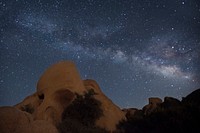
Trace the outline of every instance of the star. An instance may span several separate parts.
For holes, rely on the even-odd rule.
[[[0,2],[1,9],[0,30],[0,51],[1,55],[0,84],[0,105],[13,105],[20,102],[23,98],[35,91],[37,81],[45,69],[52,64],[62,60],[71,60],[75,62],[83,79],[90,78],[96,80],[105,94],[115,103],[121,107],[143,107],[149,97],[157,96],[162,98],[168,95],[179,99],[194,90],[200,87],[199,68],[200,64],[199,60],[200,42],[198,27],[200,27],[200,23],[199,19],[200,11],[197,0],[192,0],[189,5],[187,1],[176,1],[172,0],[164,1],[143,1],[137,0],[133,2],[132,0],[122,1],[118,0],[114,1],[66,1],[62,0],[50,1],[46,0],[40,1],[35,0],[29,1],[21,1],[17,0],[12,2],[4,0]]]

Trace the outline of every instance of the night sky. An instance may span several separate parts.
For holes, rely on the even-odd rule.
[[[21,101],[27,96],[36,91],[36,84],[40,76],[48,66],[62,60],[71,60],[75,62],[81,74],[82,79],[93,79],[98,82],[103,92],[115,103],[122,108],[127,107],[136,107],[140,108],[147,104],[149,97],[160,97],[171,96],[180,99],[200,87],[200,4],[199,0],[59,0],[0,0],[0,102],[0,106],[7,105],[13,105]]]

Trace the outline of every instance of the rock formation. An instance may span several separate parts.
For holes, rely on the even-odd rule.
[[[122,110],[117,106],[108,98],[104,95],[99,86],[94,80],[86,79],[88,80],[81,80],[80,76],[74,64],[68,61],[62,61],[48,68],[41,77],[38,82],[36,92],[27,97],[20,103],[12,107],[0,107],[0,133],[66,133],[70,132],[77,133],[87,132],[92,133],[100,133],[115,132],[130,133],[134,132],[141,133],[147,133],[151,132],[158,133],[181,132],[179,133],[188,132],[200,132],[199,122],[200,124],[200,89],[193,92],[186,97],[181,101],[171,97],[165,97],[164,102],[159,98],[154,98],[156,97],[149,98],[149,104],[142,109],[131,108]]]
[[[200,119],[200,89],[198,89],[193,92],[187,96],[181,101],[175,98],[171,97],[165,97],[163,102],[158,98],[149,98],[149,104],[144,107],[143,106],[143,110],[140,110],[134,109],[134,113],[130,113],[131,109],[124,109],[124,112],[126,112],[127,121],[125,121],[121,122],[118,126],[119,132],[128,133],[136,132],[137,133],[165,133],[174,132],[181,133],[196,132],[200,132],[200,125],[199,127]]]
[[[50,133],[57,133],[56,127],[58,126],[62,119],[62,114],[65,108],[67,108],[76,98],[77,94],[82,95],[86,93],[90,90],[93,90],[95,94],[93,97],[101,103],[100,107],[103,113],[101,117],[95,121],[96,126],[107,130],[108,131],[114,131],[116,128],[116,126],[120,121],[125,119],[125,116],[121,109],[115,105],[112,101],[103,94],[98,85],[94,80],[81,80],[80,76],[75,66],[72,62],[66,61],[62,61],[48,68],[41,77],[38,82],[37,87],[37,91],[33,94],[24,99],[21,103],[18,104],[13,107],[0,107],[0,118],[1,116],[0,127],[1,133],[18,132],[23,133],[28,132],[33,133],[37,132],[38,133],[48,132],[46,128],[51,129]],[[9,116],[10,113],[13,116]]]
[[[181,105],[181,101],[178,100],[178,99],[171,97],[165,97],[164,100],[163,104],[162,102],[162,107],[166,109],[168,109],[176,107]]]
[[[114,131],[116,129],[116,125],[122,120],[125,119],[125,115],[124,114],[121,110],[120,108],[113,104],[111,100],[106,97],[101,91],[100,88],[96,82],[97,81],[91,80],[84,80],[84,84],[86,89],[89,90],[89,89],[93,89],[97,95],[94,96],[97,100],[101,101],[102,107],[101,105],[102,112],[103,110],[103,115],[100,119],[96,121],[96,124],[101,127],[107,129],[111,131]]]
[[[149,98],[149,104],[145,106],[144,106],[142,110],[143,110],[145,115],[148,114],[152,113],[154,110],[155,112],[155,110],[158,106],[158,105],[162,103],[162,100],[159,98],[158,98],[153,97]]]
[[[200,89],[198,89],[194,91],[186,97],[184,97],[182,101],[184,105],[185,104],[189,104],[193,106],[199,107],[200,109]]]
[[[127,119],[131,119],[131,118],[135,117],[135,115],[138,110],[137,108],[129,108],[127,109],[123,109],[122,111],[124,112]]]
[[[25,112],[20,110],[13,107],[0,107],[0,133],[46,133],[44,132],[51,133],[58,133],[58,132],[55,126],[49,122],[44,120],[34,120],[31,114]]]

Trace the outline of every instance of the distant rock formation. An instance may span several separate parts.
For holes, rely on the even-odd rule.
[[[178,100],[178,99],[171,97],[165,97],[164,100],[165,101],[161,104],[164,109],[171,109],[175,108],[179,106],[181,106],[181,101]]]
[[[185,104],[187,104],[198,107],[200,108],[200,89],[198,89],[194,91],[186,97],[183,98],[182,102]]]
[[[198,89],[193,92],[187,96],[181,101],[172,97],[165,97],[163,103],[161,99],[157,98],[149,98],[149,104],[145,106],[142,110],[136,109],[134,109],[134,113],[130,113],[132,109],[124,109],[122,110],[126,112],[125,114],[127,118],[127,121],[122,121],[118,126],[118,132],[129,133],[167,133],[171,132],[176,133],[183,133],[196,132],[194,133],[200,132],[200,125],[199,127],[200,119],[200,89]]]
[[[116,126],[121,120],[125,120],[125,116],[123,112],[119,107],[115,105],[112,101],[103,94],[98,85],[94,80],[81,80],[80,76],[73,62],[66,61],[62,61],[48,68],[41,77],[38,82],[37,87],[37,91],[33,94],[24,99],[21,103],[18,104],[13,107],[0,107],[0,133],[9,133],[13,132],[20,133],[42,133],[46,132],[51,133],[56,133],[59,131],[56,129],[62,121],[62,115],[65,109],[69,107],[78,96],[83,96],[89,92],[90,90],[94,91],[95,95],[93,95],[94,99],[100,102],[99,106],[102,111],[102,115],[95,121],[95,126],[99,127],[108,131],[112,131],[116,130]]]
[[[159,105],[160,103],[161,105],[162,101],[160,98],[151,97],[150,99],[149,97],[149,104],[145,106],[144,106],[142,110],[143,110],[145,115],[149,114],[155,111],[155,110]]]

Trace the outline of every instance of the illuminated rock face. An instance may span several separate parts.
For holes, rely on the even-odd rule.
[[[100,127],[104,128],[108,130],[113,131],[116,129],[116,126],[119,122],[120,121],[124,119],[125,121],[125,116],[122,110],[118,107],[108,98],[104,95],[100,89],[100,88],[96,82],[97,81],[91,80],[84,80],[84,84],[87,90],[92,89],[98,94],[94,96],[95,98],[96,99],[100,101],[102,105],[101,106],[102,112],[103,110],[103,115],[100,119],[96,121],[96,125],[98,125]]]
[[[58,133],[58,132],[55,126],[51,123],[47,121],[43,120],[33,120],[31,114],[25,112],[20,110],[13,107],[0,107],[0,133],[46,133],[44,132],[51,133]]]
[[[32,115],[34,120],[45,120],[50,122],[56,125],[61,121],[61,116],[64,109],[72,102],[75,97],[74,92],[79,92],[81,95],[85,90],[84,86],[76,69],[74,64],[71,62],[60,62],[54,65],[53,65],[46,70],[39,80],[37,86],[37,91],[34,95],[30,96],[27,98],[21,103],[15,106],[19,109],[23,109],[26,105],[27,106],[31,108],[27,110],[33,110]]]
[[[67,61],[63,61],[49,67],[43,74],[40,78],[37,85],[37,91],[39,92],[44,90],[48,90],[48,92],[55,92],[56,90],[60,90],[61,88],[65,88],[72,91],[73,92],[79,92],[81,95],[85,90],[85,88],[78,72],[73,62]]]
[[[62,61],[48,68],[41,77],[38,82],[37,87],[37,91],[33,94],[24,99],[21,103],[9,108],[11,110],[17,112],[22,115],[22,119],[26,119],[28,118],[23,116],[25,113],[34,125],[33,126],[37,128],[37,122],[41,123],[43,122],[53,128],[55,128],[61,121],[62,114],[65,108],[71,104],[76,97],[76,94],[82,95],[92,89],[93,89],[96,94],[94,97],[97,100],[101,102],[101,107],[103,114],[97,121],[96,119],[96,125],[109,131],[114,131],[118,123],[125,118],[124,114],[119,107],[112,103],[112,101],[105,96],[100,89],[97,83],[93,80],[86,80],[82,81],[78,72],[75,66],[72,62],[66,61]],[[37,132],[44,131],[46,128],[44,129],[39,125]],[[0,113],[2,116],[2,111],[4,112],[3,114],[5,117],[5,109],[0,109]],[[56,130],[52,130],[52,133],[57,132]],[[15,117],[18,118],[18,116]],[[38,124],[41,125],[43,124]]]

